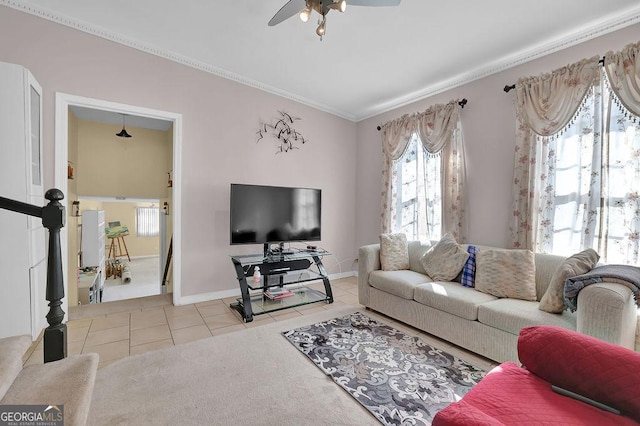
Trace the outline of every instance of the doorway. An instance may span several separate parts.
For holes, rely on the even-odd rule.
[[[167,210],[171,212],[167,218],[172,230],[171,242],[173,255],[171,261],[170,288],[174,305],[180,305],[181,291],[181,261],[179,248],[181,240],[180,218],[181,212],[181,156],[182,134],[182,116],[179,114],[130,105],[82,97],[61,93],[56,93],[56,103],[54,185],[65,193],[63,204],[68,212],[71,207],[69,192],[69,170],[74,167],[69,161],[70,115],[69,108],[82,108],[99,111],[120,117],[167,121],[171,123],[172,155],[172,162],[170,171],[171,189],[170,203]],[[63,302],[63,309],[68,313],[69,295],[77,295],[75,286],[76,280],[70,278],[70,265],[75,261],[69,252],[74,250],[69,244],[69,232],[75,232],[67,226],[61,229],[61,239],[62,247],[67,247],[71,250],[63,250],[63,273],[65,285],[65,298]],[[160,257],[166,256],[164,249]]]

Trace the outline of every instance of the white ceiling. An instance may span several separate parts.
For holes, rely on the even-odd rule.
[[[295,16],[274,27],[266,26],[268,22],[287,0],[109,0],[0,0],[0,4],[20,9],[103,37],[184,63],[242,83],[290,98],[354,121],[360,120],[620,28],[640,22],[640,5],[638,0],[483,0],[436,1],[432,0],[403,0],[398,7],[348,7],[344,14],[332,10],[327,16],[327,32],[322,42],[315,34],[317,13],[305,24]]]

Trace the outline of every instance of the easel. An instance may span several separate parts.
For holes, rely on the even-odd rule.
[[[118,235],[117,236],[109,237],[111,241],[110,245],[108,258],[113,258],[122,257],[126,256],[130,262],[131,261],[126,244],[125,239],[124,241],[124,236],[129,235],[127,234]],[[124,246],[124,253],[122,250],[122,246]],[[117,240],[117,246],[115,245]]]

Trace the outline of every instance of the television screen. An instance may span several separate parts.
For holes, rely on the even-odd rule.
[[[318,241],[321,237],[321,189],[315,189],[238,184],[231,184],[230,197],[230,234],[231,244],[253,244],[298,241]]]

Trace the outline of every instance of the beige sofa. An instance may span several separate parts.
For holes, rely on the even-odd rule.
[[[631,290],[624,285],[613,283],[592,284],[586,287],[578,294],[578,310],[573,313],[567,310],[560,314],[547,313],[538,309],[539,302],[546,290],[553,274],[564,258],[560,256],[545,254],[535,254],[536,283],[537,301],[533,301],[499,298],[463,286],[457,282],[435,282],[427,275],[419,260],[425,249],[419,242],[409,242],[409,270],[381,271],[379,244],[362,246],[359,250],[358,289],[360,304],[488,358],[499,362],[510,361],[518,362],[517,339],[521,328],[536,325],[554,325],[584,333],[624,347],[634,349],[637,320],[637,310]],[[480,250],[490,248],[478,246]]]

